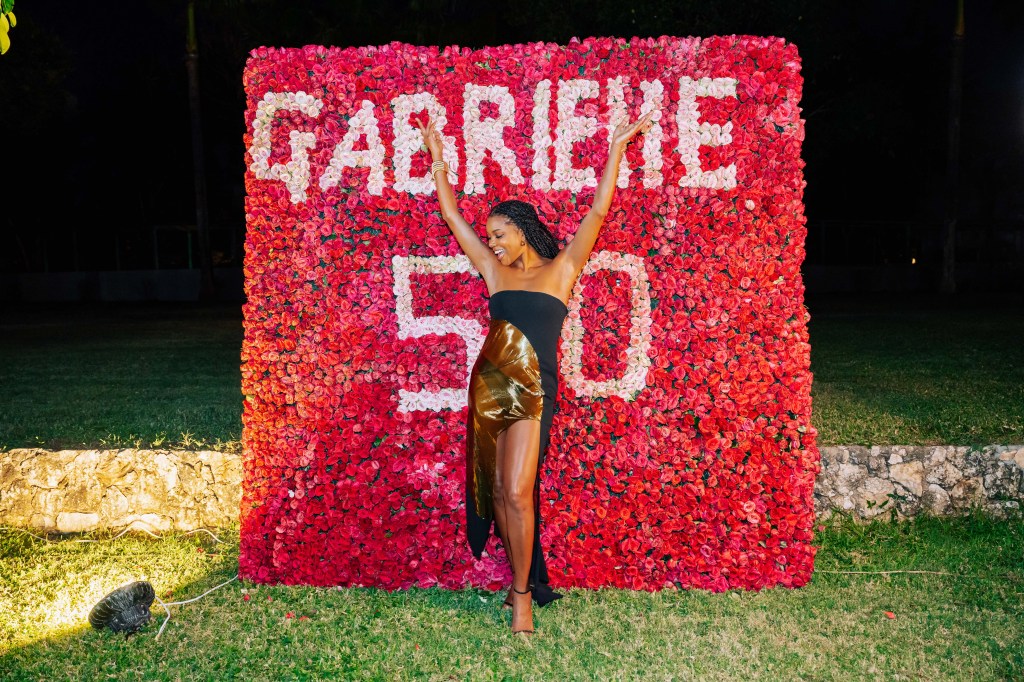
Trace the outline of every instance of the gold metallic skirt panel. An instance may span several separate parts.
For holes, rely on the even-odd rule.
[[[496,466],[496,443],[498,435],[519,419],[541,420],[544,398],[538,359],[530,342],[518,328],[504,320],[492,320],[489,331],[471,376],[469,391],[469,421],[467,433],[467,492],[475,502],[477,515],[484,518],[492,518],[492,495]]]

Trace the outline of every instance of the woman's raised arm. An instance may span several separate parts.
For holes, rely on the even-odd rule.
[[[448,225],[463,251],[488,285],[493,281],[493,274],[499,263],[496,256],[481,240],[478,234],[459,212],[454,192],[448,180],[446,170],[432,169],[442,216]],[[419,119],[415,120],[435,164],[443,163],[443,145],[440,133],[436,129],[434,121],[428,119],[426,125]]]
[[[619,125],[615,129],[606,164],[597,188],[592,207],[584,218],[570,243],[559,254],[555,261],[561,261],[566,268],[571,270],[572,282],[582,270],[590,256],[602,225],[609,211],[618,175],[618,170],[626,145],[638,132],[648,129],[654,112],[649,112],[633,123],[626,122]]]

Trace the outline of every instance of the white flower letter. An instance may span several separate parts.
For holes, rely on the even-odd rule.
[[[597,181],[594,169],[590,167],[580,169],[572,167],[572,150],[574,143],[587,139],[598,132],[598,118],[591,116],[576,116],[575,111],[577,103],[584,99],[598,98],[599,92],[599,85],[597,81],[582,79],[575,79],[567,81],[560,81],[557,98],[558,122],[554,144],[555,154],[555,171],[552,189],[559,190],[567,189],[576,192],[586,187],[597,187]]]
[[[371,102],[363,100],[359,110],[349,121],[349,129],[333,151],[332,158],[319,181],[321,189],[326,190],[339,184],[344,168],[369,167],[368,190],[371,195],[381,195],[385,184],[384,171],[385,149],[381,140],[378,125]],[[365,137],[368,149],[363,150],[353,150],[360,137]]]
[[[643,155],[644,159],[643,174],[643,183],[645,188],[661,187],[663,180],[661,169],[663,165],[662,150],[663,131],[660,122],[664,99],[664,88],[660,80],[656,79],[650,82],[641,80],[640,87],[644,94],[643,102],[641,107],[640,116],[645,115],[649,112],[654,111],[651,128],[644,133]]]
[[[651,111],[655,112],[651,128],[644,133],[643,155],[644,159],[643,174],[643,182],[646,189],[661,186],[663,179],[661,169],[663,165],[662,152],[663,130],[659,123],[664,102],[664,88],[660,80],[640,81],[640,87],[644,95],[638,118]],[[621,76],[608,80],[608,95],[609,117],[607,128],[609,144],[613,141],[615,128],[629,119],[624,93],[625,85]],[[630,171],[627,163],[624,159],[620,165],[616,185],[620,188],[627,188]]]
[[[624,93],[624,83],[621,75],[607,80],[608,90],[608,98],[609,116],[607,128],[609,145],[613,142],[615,127],[628,120],[628,113]],[[630,171],[627,161],[623,160],[619,167],[616,185],[620,188],[627,188]]]
[[[514,126],[514,100],[507,87],[498,85],[492,86],[482,86],[466,83],[464,98],[464,130],[466,161],[466,179],[464,190],[467,194],[485,193],[483,170],[485,152],[489,150],[493,159],[498,163],[504,175],[514,184],[523,184],[524,178],[516,163],[515,155],[503,142],[503,132],[505,128]],[[481,103],[485,101],[497,103],[499,111],[497,118],[481,119]]]
[[[732,78],[702,78],[696,81],[688,77],[681,77],[680,82],[677,124],[679,135],[678,151],[687,170],[687,175],[680,179],[680,185],[686,187],[718,189],[733,189],[737,184],[735,164],[711,170],[702,170],[700,166],[699,146],[720,146],[732,143],[732,122],[723,125],[699,123],[700,112],[696,101],[697,97],[736,97],[737,80]]]
[[[307,150],[316,146],[316,137],[312,132],[303,133],[293,129],[289,134],[289,144],[291,148],[291,159],[285,164],[277,163],[270,165],[272,126],[277,110],[298,111],[312,118],[317,118],[323,105],[322,101],[304,92],[300,91],[279,93],[267,92],[257,106],[253,124],[253,140],[249,150],[252,161],[250,168],[258,179],[279,180],[285,183],[292,203],[305,202],[310,176],[310,167]]]
[[[394,112],[393,126],[394,130],[394,167],[395,177],[394,190],[399,191],[406,191],[412,194],[430,194],[435,191],[435,185],[429,171],[424,175],[414,178],[410,177],[412,156],[421,151],[422,136],[418,128],[409,123],[410,116],[416,112],[426,111],[442,138],[445,159],[448,164],[448,181],[453,185],[457,182],[458,160],[455,137],[444,135],[444,129],[447,122],[446,112],[432,93],[421,92],[414,94],[404,94],[396,97],[390,102]]]
[[[398,337],[402,339],[433,335],[457,334],[465,341],[467,349],[467,386],[460,389],[441,389],[436,392],[399,390],[399,410],[405,412],[420,410],[439,411],[443,409],[461,410],[467,406],[468,382],[475,362],[486,337],[486,330],[475,320],[461,317],[441,316],[415,317],[413,313],[410,274],[436,274],[460,272],[471,272],[478,275],[466,256],[435,256],[425,257],[396,255],[392,257],[398,326]]]
[[[577,280],[568,308],[567,321],[562,330],[563,376],[570,387],[580,396],[595,397],[605,397],[616,395],[631,402],[646,387],[647,375],[651,362],[649,355],[650,346],[651,308],[648,279],[643,258],[630,254],[606,251],[593,253],[583,270],[581,277],[602,270],[620,271],[629,276],[631,283],[631,311],[629,337],[629,345],[626,351],[626,369],[622,377],[601,381],[586,379],[583,375],[582,358],[584,339],[584,331],[581,316],[583,285],[581,280]]]
[[[549,116],[551,93],[551,81],[546,79],[538,83],[534,95],[532,146],[534,150],[532,185],[535,190],[546,191],[551,189],[550,177],[551,173],[548,155],[548,151],[552,144],[552,139],[550,135]]]

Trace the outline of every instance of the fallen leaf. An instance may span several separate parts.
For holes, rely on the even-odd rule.
[[[897,615],[893,612],[889,611],[885,611],[884,614],[888,619],[895,619]]]

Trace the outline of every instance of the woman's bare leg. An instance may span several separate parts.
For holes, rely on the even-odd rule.
[[[509,560],[510,566],[512,563],[512,556],[507,533],[504,492],[504,482],[502,468],[496,463],[501,461],[500,453],[502,452],[507,431],[501,431],[496,440],[496,461],[495,480],[492,490],[493,512],[498,533],[501,538],[505,552]],[[511,604],[510,598],[507,603]]]
[[[529,593],[529,571],[532,557],[535,519],[534,504],[534,487],[537,474],[539,451],[540,423],[535,420],[523,420],[515,422],[505,433],[503,441],[497,451],[497,465],[502,483],[502,495],[504,511],[504,532],[507,536],[513,573],[513,630],[533,630],[532,597]]]

